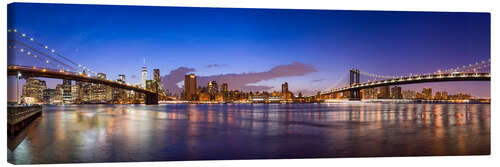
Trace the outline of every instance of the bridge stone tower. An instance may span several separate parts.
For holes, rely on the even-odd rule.
[[[157,93],[146,93],[144,98],[145,102],[145,104],[151,105],[158,104],[158,99],[159,97]]]
[[[350,74],[350,86],[352,86],[356,85],[360,83],[360,71],[357,69],[351,69],[349,70]],[[360,89],[351,89],[350,92],[350,100],[361,100],[360,93]]]

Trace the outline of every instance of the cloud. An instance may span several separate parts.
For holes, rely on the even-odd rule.
[[[261,72],[255,72],[235,74],[228,74],[205,76],[198,76],[197,81],[197,86],[206,86],[208,82],[214,80],[218,82],[219,84],[226,83],[228,84],[228,88],[232,90],[253,91],[259,91],[268,90],[272,88],[268,86],[254,85],[248,85],[250,84],[257,83],[261,81],[270,80],[275,78],[297,76],[303,76],[313,72],[318,72],[313,66],[307,65],[298,62],[294,62],[290,64],[276,66],[267,71]],[[182,88],[176,84],[184,80],[184,75],[185,75],[196,70],[192,68],[185,67],[181,67],[172,71],[167,75],[162,78],[163,83],[170,92],[174,93],[178,93],[182,92]]]
[[[208,68],[213,68],[227,66],[224,64],[210,64],[204,67]]]
[[[321,79],[316,79],[311,81],[314,82],[321,82],[327,79],[321,78]]]
[[[184,80],[184,75],[188,74],[187,73],[195,71],[195,69],[187,67],[180,67],[172,71],[170,71],[170,73],[162,77],[162,84],[165,86],[163,87],[167,89],[172,93],[178,93],[182,92],[182,88],[176,84]]]
[[[319,90],[312,90],[304,89],[301,89],[293,91],[295,96],[298,96],[300,92],[301,94],[302,92],[303,97],[304,96],[316,95]]]

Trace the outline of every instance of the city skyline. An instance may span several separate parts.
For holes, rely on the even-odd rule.
[[[140,6],[36,3],[9,3],[7,7],[7,101],[7,161],[12,164],[37,164],[135,162],[328,158],[491,155],[491,12],[441,12],[292,9]]]
[[[145,58],[148,69],[148,78],[152,78],[152,68],[159,68],[163,73],[162,79],[166,80],[166,90],[181,89],[183,75],[194,72],[201,79],[200,83],[235,76],[242,78],[248,73],[257,74],[252,80],[241,80],[241,83],[228,83],[230,89],[236,85],[240,88],[274,91],[280,89],[281,83],[286,82],[293,83],[289,90],[310,95],[320,90],[331,88],[351,66],[357,66],[363,70],[389,75],[404,75],[415,72],[432,73],[439,69],[451,68],[490,58],[489,15],[484,13],[446,13],[351,11],[332,11],[290,10],[276,11],[264,9],[228,9],[206,8],[156,7],[125,7],[96,5],[56,5],[16,3],[9,6],[9,27],[14,27],[34,36],[54,48],[64,55],[97,71],[106,73],[108,78],[115,79],[121,74],[126,74],[128,83],[140,83],[140,70],[143,64],[138,61]],[[455,82],[409,85],[403,87],[417,90],[423,87],[433,87],[451,92],[462,92],[471,93],[476,96],[490,96],[490,82]],[[288,70],[277,70],[278,75],[273,76],[265,75],[280,67]],[[170,13],[182,13],[183,19],[169,17]],[[51,87],[62,81],[53,80],[46,83]],[[75,22],[88,23],[80,27]],[[9,86],[16,82],[9,79]],[[34,15],[29,13],[43,13],[44,15]],[[52,10],[65,7],[62,11]],[[111,19],[115,23],[106,23]],[[129,14],[138,12],[142,15]],[[10,21],[16,19],[15,25]],[[12,11],[20,14],[13,15]],[[57,13],[64,12],[64,16]],[[124,70],[121,66],[128,66]]]

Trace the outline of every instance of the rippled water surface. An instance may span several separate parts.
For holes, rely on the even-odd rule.
[[[194,160],[219,159],[297,158],[342,157],[393,156],[438,155],[481,155],[490,153],[490,104],[411,104],[369,103],[341,103],[337,104],[179,104],[157,105],[85,105],[63,106],[44,106],[44,114],[16,137],[8,139],[8,161],[17,164],[44,163],[143,161]]]

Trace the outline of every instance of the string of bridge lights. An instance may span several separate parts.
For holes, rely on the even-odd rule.
[[[489,67],[490,67],[491,63],[491,59],[486,60],[488,61],[480,61],[473,64],[469,64],[468,66],[465,65],[460,67],[448,69],[443,71],[443,73],[461,72],[467,72],[465,71],[472,72]],[[440,70],[437,71],[440,72]]]
[[[57,68],[62,68],[66,67],[71,70],[68,71],[78,71],[78,70],[71,66],[66,64],[63,62],[55,58],[50,55],[28,45],[23,42],[13,39],[8,39],[9,43],[14,44],[14,43],[23,47],[18,47],[23,50],[19,50],[24,52],[24,51],[32,53],[36,55],[43,56],[51,60],[52,61],[56,62],[63,66],[64,67],[59,67]],[[14,47],[16,47],[15,45]],[[66,70],[65,68],[64,70]]]
[[[12,49],[16,49],[14,50],[18,52],[16,53],[21,53],[18,55],[30,56],[34,58],[34,59],[39,61],[47,65],[49,64],[54,65],[60,70],[67,71],[72,71],[67,69],[66,69],[60,65],[59,64],[55,64],[54,62],[47,59],[42,58],[42,56],[40,56],[28,50],[26,50],[23,48],[16,47],[15,45],[13,46],[9,45],[8,48]]]
[[[96,73],[92,70],[87,67],[80,64],[74,62],[55,51],[55,49],[47,47],[49,46],[47,45],[45,45],[40,42],[39,42],[32,37],[24,33],[20,33],[17,29],[8,29],[8,33],[13,33],[18,35],[22,37],[23,38],[27,39],[31,42],[45,49],[50,53],[55,55],[67,61],[81,69],[82,69],[82,73],[84,71],[90,72],[88,73],[95,75]],[[76,71],[74,72],[78,72],[80,71]]]
[[[477,70],[479,70],[490,67],[491,63],[491,59],[490,59],[486,61],[480,61],[473,64],[469,64],[467,67],[467,65],[449,69],[444,71],[439,70],[435,73],[444,73],[463,72],[477,72]],[[375,79],[380,78],[385,79],[389,79],[400,78],[397,76],[393,76],[381,75],[360,71],[360,74],[375,78]],[[411,74],[407,76],[413,76],[413,74]],[[431,75],[429,74],[421,74],[424,75]],[[403,77],[405,76],[401,76],[399,77]]]
[[[339,87],[343,85],[348,85],[345,83],[349,80],[347,80],[348,73],[344,73],[344,76],[339,79],[333,87],[334,88]],[[325,89],[322,91],[328,91],[331,89],[329,88]]]
[[[448,69],[444,71],[439,70],[433,74],[442,74],[458,72],[478,72],[479,70],[487,68],[491,66],[491,59],[486,60],[488,61],[479,61],[473,64],[466,65]],[[375,78],[375,82],[378,78],[383,79],[389,79],[402,78],[406,76],[399,76],[401,77],[396,76],[380,75],[366,72],[362,71],[359,71],[360,74],[370,77]],[[416,74],[418,75],[411,74],[407,75],[410,77],[412,76],[425,75],[430,75],[433,73],[430,73],[426,74]],[[345,75],[340,81],[339,79],[339,83],[334,86],[334,88],[337,88],[342,80],[343,79],[347,77],[347,75]],[[367,81],[370,82],[370,80]]]
[[[15,49],[15,51],[19,51],[17,52],[21,54],[19,55],[31,56],[37,60],[42,62],[46,64],[52,64],[54,63],[48,60],[49,59],[44,59],[36,54],[33,53],[29,51],[24,49],[25,48],[19,48],[14,45],[15,46],[10,46],[9,44],[8,48]],[[62,68],[59,70],[64,70],[66,69],[59,67],[61,66],[57,64],[53,64],[55,65],[59,68]]]

